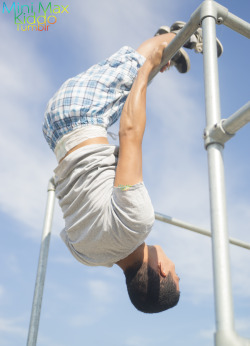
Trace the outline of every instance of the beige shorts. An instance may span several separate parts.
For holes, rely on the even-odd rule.
[[[155,219],[153,206],[147,190],[143,182],[129,187],[114,187],[114,182],[119,150],[117,146],[105,144],[93,144],[79,149],[67,156],[55,170],[56,180],[56,192],[65,220],[65,227],[60,235],[74,256],[83,264],[95,266],[100,265],[109,267],[130,254],[140,245],[144,242],[151,230]]]

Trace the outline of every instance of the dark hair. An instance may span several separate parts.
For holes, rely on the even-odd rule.
[[[166,277],[163,277],[158,273],[150,266],[146,263],[137,262],[126,270],[125,273],[127,288],[130,299],[133,305],[140,311],[146,313],[156,313],[164,311],[175,306],[179,302],[180,293],[177,289],[176,285],[170,272]]]

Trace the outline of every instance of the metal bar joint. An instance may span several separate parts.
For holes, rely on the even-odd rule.
[[[226,142],[234,136],[234,134],[230,134],[226,132],[223,126],[223,124],[225,121],[225,119],[222,119],[221,121],[210,128],[205,129],[204,134],[204,142],[206,150],[208,146],[208,145],[216,143],[221,145],[224,147],[225,142]]]
[[[47,192],[51,191],[55,191],[56,186],[55,183],[55,178],[54,176],[52,177],[51,178],[48,183]]]
[[[233,137],[237,131],[250,122],[250,100],[242,107],[228,118],[227,119],[223,119],[218,123],[212,126],[205,129],[204,133],[205,149],[209,144],[216,143],[222,145],[224,148],[224,143]]]
[[[200,17],[201,23],[203,19],[207,17],[211,17],[215,18],[217,24],[222,24],[224,20],[228,15],[228,9],[222,6],[214,1],[203,1],[203,2],[200,6]]]

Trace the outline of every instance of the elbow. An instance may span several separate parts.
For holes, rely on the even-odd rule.
[[[120,143],[125,142],[137,143],[139,140],[141,143],[142,133],[142,129],[137,126],[129,126],[121,128],[120,127],[119,133],[119,137]]]

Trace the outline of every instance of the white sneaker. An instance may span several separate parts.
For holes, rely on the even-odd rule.
[[[202,32],[202,28],[198,28],[197,30],[189,39],[183,46],[186,48],[190,49],[194,49],[196,53],[203,53],[203,43]],[[170,31],[176,33],[176,34],[183,28],[186,23],[181,21],[177,21],[170,27]],[[223,51],[223,47],[221,43],[218,38],[216,38],[217,48],[217,56],[219,57],[222,55]]]
[[[175,66],[177,70],[181,73],[185,73],[189,71],[190,67],[190,60],[188,55],[182,47],[172,58],[170,62],[170,66]],[[162,35],[163,34],[170,33],[170,28],[167,26],[164,26],[160,27],[154,36]]]

